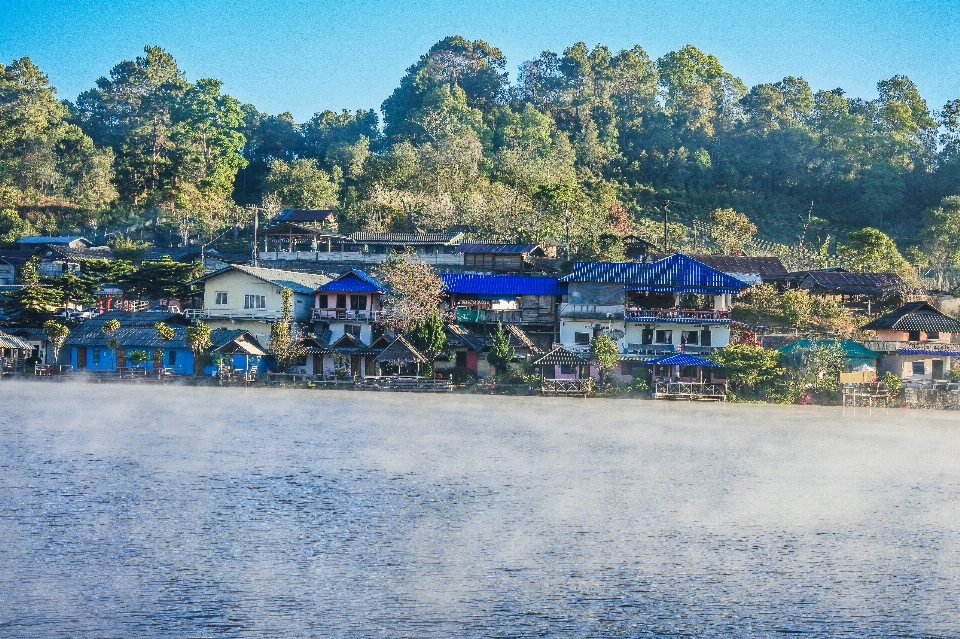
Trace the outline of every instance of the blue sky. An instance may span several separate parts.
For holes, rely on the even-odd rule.
[[[224,80],[226,92],[271,114],[289,110],[300,122],[322,109],[378,108],[410,66],[433,44],[449,34],[485,40],[504,51],[513,78],[520,63],[547,49],[559,52],[576,41],[605,44],[614,51],[640,44],[654,58],[689,43],[718,56],[725,69],[751,85],[793,75],[805,77],[815,89],[842,87],[851,96],[874,98],[876,81],[901,73],[913,78],[933,110],[960,95],[960,1],[852,1],[640,0],[456,2],[433,0],[340,0],[336,2],[295,0],[76,0],[72,2],[41,0],[0,0],[0,61],[28,56],[48,73],[61,98],[73,99],[120,60],[136,57],[146,44],[157,44],[172,52],[191,80],[210,76]]]

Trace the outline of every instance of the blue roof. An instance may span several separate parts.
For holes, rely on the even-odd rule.
[[[897,354],[912,355],[925,355],[951,357],[960,357],[960,351],[943,351],[935,350],[913,349],[897,349]]]
[[[453,273],[443,273],[441,276],[446,292],[458,294],[489,295],[506,295],[510,296],[525,295],[566,295],[565,287],[556,278],[534,277],[515,275],[492,275]]]
[[[727,293],[736,294],[747,288],[749,284],[683,255],[675,254],[649,264],[637,262],[576,262],[572,273],[562,278],[561,281],[625,284],[627,289],[638,291],[704,293],[713,294]]]
[[[640,364],[647,365],[669,365],[690,366],[713,367],[720,367],[717,363],[688,354],[680,353],[676,354],[664,356],[645,361],[640,362]]]
[[[75,241],[80,240],[89,241],[81,236],[26,236],[16,240],[16,244],[69,244]]]
[[[321,286],[316,290],[320,291],[353,292],[373,292],[382,293],[386,290],[378,282],[359,269],[351,269],[329,282]]]

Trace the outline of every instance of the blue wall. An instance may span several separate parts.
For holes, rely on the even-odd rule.
[[[173,349],[160,349],[163,353],[163,367],[171,369],[178,374],[193,374],[194,356],[192,350],[185,348],[175,348]],[[111,371],[116,370],[114,349],[98,346],[86,348],[86,370]],[[140,368],[153,369],[153,349],[145,348],[141,349],[133,348],[127,348],[127,353],[133,350],[142,350],[150,354],[150,360]],[[70,363],[74,370],[78,369],[77,351],[78,347],[72,346],[70,350]],[[121,367],[133,367],[132,363],[128,361],[119,363]],[[94,350],[100,351],[99,362],[95,363]],[[170,363],[170,357],[171,351],[175,352],[175,363]]]

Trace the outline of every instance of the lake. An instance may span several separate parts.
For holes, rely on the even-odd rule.
[[[793,634],[839,637],[960,637],[960,417],[955,413],[659,402],[259,389],[127,386],[4,381],[0,394],[0,637],[766,637]]]

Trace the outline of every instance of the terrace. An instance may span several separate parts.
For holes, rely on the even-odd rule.
[[[375,322],[379,321],[381,312],[373,310],[354,310],[343,308],[312,308],[312,317],[316,320],[341,320],[363,322]]]

